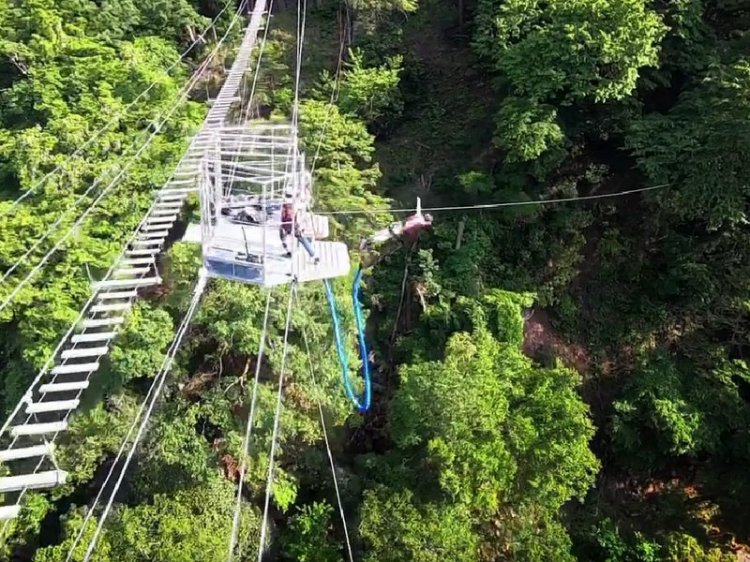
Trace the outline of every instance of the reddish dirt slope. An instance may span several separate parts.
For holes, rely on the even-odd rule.
[[[545,311],[540,309],[535,309],[525,323],[523,350],[526,355],[533,358],[539,358],[551,355],[561,358],[566,365],[575,369],[582,374],[588,370],[589,364],[589,356],[587,350],[579,344],[569,344],[563,341],[552,326],[549,317]]]

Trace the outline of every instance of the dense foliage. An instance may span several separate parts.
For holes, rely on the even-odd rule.
[[[750,288],[747,159],[750,135],[750,12],[742,2],[711,0],[421,0],[334,1],[309,3],[301,82],[300,138],[314,173],[315,206],[324,211],[354,211],[331,216],[332,237],[348,242],[355,262],[358,238],[386,224],[417,196],[437,207],[574,198],[655,186],[651,191],[593,201],[437,212],[433,230],[379,265],[364,286],[375,379],[373,409],[358,415],[344,395],[325,297],[319,283],[302,286],[293,309],[267,548],[271,560],[334,562],[348,559],[336,493],[340,494],[355,559],[370,561],[730,562],[750,550],[750,372],[747,365]],[[121,170],[155,128],[150,123],[172,107],[188,75],[216,40],[210,33],[181,64],[172,64],[221,8],[212,1],[0,0],[0,263],[5,271],[23,254],[41,258],[68,227]],[[245,480],[238,548],[248,560],[257,553],[289,290],[273,291],[265,358],[257,365],[267,294],[254,287],[215,279],[209,285],[93,559],[99,562],[224,561],[256,368],[261,381]],[[131,310],[79,412],[58,443],[57,458],[70,480],[49,494],[29,494],[21,516],[4,530],[0,558],[64,562],[96,493],[163,359],[187,306],[199,263],[199,248],[177,241],[159,265],[165,283]],[[187,103],[178,107],[147,148],[66,243],[0,315],[0,404],[11,409],[90,293],[89,282],[105,272],[206,113],[201,99],[218,85],[224,50]],[[288,118],[294,97],[296,15],[282,4],[272,19],[257,76],[248,75],[243,100],[258,117]],[[356,377],[357,370],[348,277],[333,283]],[[3,301],[31,268],[23,265],[0,284]],[[319,416],[324,415],[339,487],[334,487]],[[94,525],[88,525],[71,559],[82,560]],[[43,179],[40,188],[5,217],[12,201]],[[116,123],[85,145],[114,116]],[[50,233],[37,248],[28,242]]]

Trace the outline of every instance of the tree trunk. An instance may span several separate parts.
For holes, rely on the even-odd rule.
[[[457,0],[458,22],[459,28],[463,28],[464,26],[464,0]]]
[[[455,249],[456,251],[460,249],[462,244],[462,240],[464,232],[466,220],[463,217],[459,223],[457,237],[455,245]]]
[[[354,38],[354,33],[355,19],[356,15],[354,10],[350,9],[349,5],[346,3],[346,17],[345,21],[346,29],[346,46],[347,48],[353,44]]]

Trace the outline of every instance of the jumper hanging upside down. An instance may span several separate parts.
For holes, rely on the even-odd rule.
[[[406,244],[416,241],[423,229],[431,227],[433,218],[430,214],[422,214],[420,203],[418,199],[417,213],[400,222],[391,223],[388,227],[377,232],[360,242],[360,250],[364,252],[360,267],[364,269],[370,268],[381,260],[399,250]]]

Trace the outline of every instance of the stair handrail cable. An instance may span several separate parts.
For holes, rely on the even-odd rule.
[[[29,386],[27,392],[39,383],[68,339],[95,299],[97,295],[95,290],[82,308],[77,318],[70,326],[68,330],[55,349],[50,355],[47,361]],[[134,240],[141,228],[146,222],[158,201],[154,201],[151,208],[144,216],[140,223],[123,247],[127,247]],[[4,434],[15,416],[23,405],[23,400],[20,400],[16,407],[7,418],[0,431],[0,436]],[[228,30],[217,44],[212,55],[216,53],[225,40],[232,25],[230,24]],[[112,265],[104,278],[109,277],[113,272],[118,264],[118,259]],[[188,150],[174,170],[178,170],[189,152],[189,147]],[[197,139],[198,135],[193,138],[193,143]],[[170,178],[174,177],[174,171]]]
[[[337,504],[343,527],[349,562],[354,562],[352,550],[345,513],[343,507],[333,455],[330,444],[323,410],[321,402],[312,359],[306,326],[303,324],[301,327],[301,333],[307,357],[309,370],[318,410],[327,454],[331,470]],[[299,299],[297,299],[297,306],[299,306]]]
[[[92,518],[103,494],[114,473],[117,466],[120,461],[134,431],[157,385],[159,379],[158,374],[154,378],[128,430],[114,459],[111,464],[106,477],[100,486],[93,502],[88,509],[80,528],[73,543],[69,549],[65,562],[71,562],[73,556],[76,548],[80,542],[91,518]]]
[[[159,83],[154,81],[132,101],[119,112],[105,125],[93,133],[86,142],[73,152],[68,158],[73,158],[80,154],[103,133],[116,123],[116,121],[127,113],[135,104]],[[183,61],[196,45],[204,40],[209,31],[214,28],[227,9],[233,2],[227,1],[221,10],[210,23],[179,56],[177,60],[167,67],[164,72],[168,73]],[[54,169],[46,174],[12,203],[10,207],[0,212],[0,219],[9,214],[22,202],[36,191],[44,182],[63,168],[63,164],[58,164]]]
[[[4,284],[13,272],[46,240],[54,233],[71,211],[77,208],[103,181],[104,174],[111,172],[120,167],[120,164],[115,164],[103,173],[81,194],[60,215],[45,231],[41,237],[31,246],[27,248],[26,252],[10,267],[4,273],[0,280],[0,285]],[[157,125],[158,121],[166,114],[171,116],[176,103],[178,107],[183,103],[207,66],[210,61],[219,49],[215,50],[201,63],[189,81],[185,84],[176,97],[176,102],[169,106],[169,110],[162,111],[159,116],[150,122],[149,126],[154,125],[155,129],[147,140],[149,144],[159,132],[166,119]],[[126,160],[130,165],[139,157],[142,151],[138,151]],[[113,179],[113,184],[107,186],[106,190],[111,189],[117,181]],[[132,146],[136,146],[135,141]]]
[[[340,39],[340,45],[336,70],[331,91],[331,95],[327,105],[325,118],[320,132],[318,136],[318,140],[311,166],[310,175],[314,175],[325,135],[330,121],[333,106],[338,97],[338,94],[343,63],[343,53],[345,45],[345,36],[342,32]],[[348,12],[346,15],[348,23]]]
[[[229,543],[227,562],[232,562],[237,540],[241,515],[242,493],[247,466],[247,460],[249,456],[253,425],[255,420],[261,366],[264,356],[272,292],[268,291],[258,352],[256,362],[250,408],[247,418],[245,433],[242,445],[242,458],[240,466],[237,493],[231,535]]]
[[[288,352],[289,343],[288,338],[291,325],[294,300],[294,295],[296,291],[297,284],[294,280],[289,290],[289,297],[287,306],[285,326],[283,340],[282,357],[278,380],[278,389],[275,409],[270,451],[263,512],[261,524],[257,562],[262,562],[263,553],[267,532],[267,522],[273,481],[275,453],[280,429],[280,417],[283,399],[284,377]]]
[[[28,283],[46,264],[50,258],[76,230],[109,192],[115,186],[119,180],[135,162],[157,136],[159,132],[157,128],[131,159],[120,171],[112,181],[92,202],[84,212],[72,226],[68,229],[66,233],[14,289],[0,304],[0,313],[12,302],[15,297]],[[165,117],[160,126],[164,124],[184,101],[186,101],[189,94],[189,90],[181,96],[181,99],[173,106]],[[193,84],[197,83],[197,79],[194,79]]]
[[[117,480],[110,494],[106,505],[101,515],[82,562],[89,562],[95,549],[104,524],[112,508],[116,496],[123,481],[128,468],[143,436],[157,401],[160,395],[173,364],[177,352],[194,316],[206,287],[208,278],[205,271],[201,271],[197,282],[195,286],[190,304],[182,320],[181,324],[163,361],[160,370],[155,378],[157,383],[141,421],[137,432],[120,472]]]
[[[255,66],[250,94],[247,104],[244,110],[244,116],[240,113],[240,123],[243,127],[247,126],[250,120],[253,105],[253,101],[256,91],[260,68],[267,41],[274,0],[270,0],[267,10],[267,20],[264,29],[263,37],[258,52],[258,58]],[[232,157],[232,162],[229,167],[233,167],[235,172],[239,166],[239,156],[244,145],[243,139],[241,140],[236,154]]]
[[[88,310],[88,308],[96,297],[98,292],[94,292],[87,302],[76,320],[70,327],[54,351],[29,387],[27,393],[32,391],[46,373],[60,350],[72,333],[78,323]],[[216,46],[211,56],[216,53],[227,38],[236,20],[242,12],[242,8],[245,2],[243,0],[234,17],[230,25]],[[129,241],[125,244],[125,248],[131,243],[150,216],[152,212],[159,202],[157,198],[152,205],[151,209],[146,213],[139,226],[133,233]],[[25,402],[23,396],[8,418],[0,431],[0,435],[5,432]],[[181,165],[189,155],[190,147],[172,174],[172,178],[179,169]],[[123,254],[115,261],[108,272],[106,277],[110,276],[117,266]],[[24,488],[16,502],[17,506],[20,502],[28,488]],[[44,459],[43,457],[34,470],[34,474],[38,471]],[[191,148],[200,135],[196,135],[190,145]],[[3,527],[3,533],[7,526],[10,520],[7,520]],[[53,442],[59,433],[58,430],[54,435]]]

